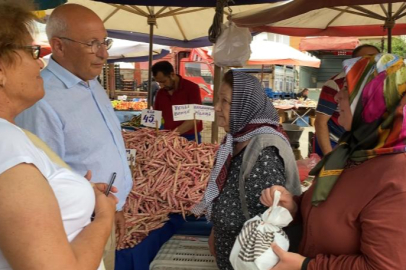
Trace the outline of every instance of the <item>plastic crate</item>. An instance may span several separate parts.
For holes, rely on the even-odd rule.
[[[188,270],[186,269],[195,270],[218,270],[214,257],[210,253],[208,245],[208,238],[199,236],[195,237],[175,235],[166,243],[162,247],[153,261],[150,265],[150,270]]]
[[[309,127],[309,116],[303,116],[305,117],[301,117],[304,119],[299,118],[296,122],[296,126],[297,125],[300,127]]]

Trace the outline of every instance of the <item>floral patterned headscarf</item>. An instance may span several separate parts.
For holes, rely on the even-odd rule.
[[[311,174],[317,176],[312,199],[313,205],[317,205],[327,198],[348,161],[362,162],[380,155],[406,152],[406,121],[404,117],[406,108],[406,66],[403,58],[390,54],[377,54],[379,55],[346,60],[343,64],[346,75],[346,82],[349,95],[353,118],[351,131],[345,133],[340,140],[338,146],[330,153],[312,170]]]

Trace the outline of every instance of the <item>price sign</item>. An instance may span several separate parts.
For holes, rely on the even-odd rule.
[[[162,111],[152,110],[145,109],[143,110],[142,111],[141,120],[141,124],[148,127],[156,127],[156,122],[158,122],[158,128],[161,124],[162,115]]]
[[[123,101],[127,100],[127,96],[125,95],[121,95],[123,96],[118,96],[117,99]]]
[[[126,149],[127,161],[129,166],[133,166],[135,165],[136,151],[135,149]]]
[[[194,110],[193,105],[189,104],[191,105],[174,105],[172,106],[173,116],[174,121],[193,120],[194,118]]]
[[[201,105],[195,104],[189,104],[187,105],[176,105],[172,106],[173,112],[173,117],[174,121],[176,121],[193,120],[195,116],[196,118],[194,119],[198,120],[209,121],[213,122],[214,120],[215,114],[214,107],[210,106]]]
[[[194,105],[194,112],[196,116],[196,120],[210,121],[213,122],[215,118],[215,114],[214,107],[212,106],[198,105]]]

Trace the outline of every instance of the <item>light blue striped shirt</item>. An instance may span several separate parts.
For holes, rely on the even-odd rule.
[[[121,210],[132,187],[132,178],[127,162],[125,148],[121,132],[120,124],[105,91],[96,79],[86,82],[77,77],[50,58],[48,65],[41,73],[44,82],[45,94],[44,98],[22,113],[16,119],[17,125],[34,133],[44,141],[68,164],[79,174],[84,175],[88,169],[92,171],[92,182],[101,182],[108,183],[114,171],[118,174],[114,184],[119,190],[117,196],[119,200],[116,210]]]

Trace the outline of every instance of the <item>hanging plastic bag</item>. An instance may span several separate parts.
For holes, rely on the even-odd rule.
[[[271,243],[275,243],[281,248],[286,251],[289,249],[289,240],[282,228],[287,226],[293,219],[289,211],[285,208],[278,206],[281,194],[281,191],[275,191],[273,205],[261,215],[259,215],[245,222],[243,227],[235,242],[230,255],[230,262],[235,270],[269,270],[279,262],[279,258],[273,251],[271,247]]]
[[[214,46],[212,55],[214,62],[217,66],[225,67],[238,66],[244,66],[249,59],[251,54],[250,44],[252,40],[251,34],[248,28],[240,28],[236,26],[233,22],[229,21],[222,25],[222,30],[221,34],[218,38]]]
[[[308,178],[309,174],[309,173],[317,164],[321,159],[320,158],[317,154],[313,153],[308,158],[299,160],[298,159],[297,163],[299,174],[299,178],[301,182]]]

